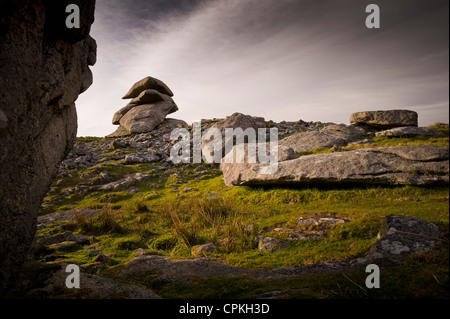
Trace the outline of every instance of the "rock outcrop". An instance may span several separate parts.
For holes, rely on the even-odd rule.
[[[43,198],[60,163],[72,148],[77,129],[77,117],[74,103],[78,96],[90,86],[93,80],[89,66],[96,62],[96,42],[89,35],[90,27],[94,20],[95,0],[21,0],[0,2],[0,86],[0,218],[0,293],[12,280],[23,262],[35,235],[37,212]],[[80,28],[68,29],[65,24],[67,14],[65,9],[68,4],[77,4],[80,9]]]
[[[413,126],[418,127],[418,115],[416,112],[408,110],[390,110],[386,111],[370,111],[353,113],[350,118],[350,125],[360,126],[377,129],[389,129],[398,127]]]
[[[348,183],[359,184],[406,185],[418,185],[449,184],[449,148],[437,146],[418,146],[416,147],[389,147],[364,149],[351,151],[306,155],[299,158],[278,163],[277,171],[272,174],[260,174],[261,170],[266,164],[250,164],[222,163],[221,168],[224,174],[224,181],[227,186],[274,185],[338,184]]]
[[[230,116],[226,117],[225,119],[218,122],[211,126],[211,129],[214,129],[220,131],[222,140],[221,142],[222,147],[220,151],[220,155],[216,157],[217,156],[211,148],[212,148],[215,141],[213,135],[209,138],[203,138],[201,147],[203,154],[205,158],[209,163],[213,163],[216,158],[220,160],[222,158],[226,155],[227,145],[231,149],[230,145],[235,145],[239,142],[238,139],[235,139],[235,135],[231,136],[227,136],[225,130],[228,129],[234,130],[237,129],[241,129],[244,131],[250,128],[253,129],[256,134],[255,137],[258,138],[258,128],[266,128],[266,126],[264,118],[258,117],[254,117],[240,113],[235,113]],[[245,142],[245,139],[242,141]]]
[[[435,246],[439,241],[439,228],[434,224],[419,218],[410,216],[389,215],[384,218],[381,229],[378,235],[378,240],[369,250],[366,255],[367,262],[379,264],[393,263],[400,263],[405,257],[429,250]]]
[[[172,98],[173,94],[166,84],[159,80],[152,77],[147,77],[135,83],[123,99],[132,99],[129,104],[122,108],[114,114],[112,121],[114,125],[120,125],[118,129],[106,137],[119,137],[137,133],[145,133],[150,132],[163,123],[167,115],[177,111],[178,107]],[[180,126],[187,126],[186,123],[180,120],[174,120],[180,122]]]
[[[343,146],[354,140],[356,138],[366,134],[365,130],[359,127],[355,127],[343,125],[329,125],[318,131],[310,131],[303,133],[295,134],[285,138],[278,144],[292,148],[295,152],[312,150],[316,148],[330,148],[336,146]]]
[[[421,135],[426,136],[441,136],[444,134],[443,133],[437,130],[432,129],[423,127],[397,127],[399,128],[395,128],[387,130],[377,132],[374,134],[378,137],[412,137]]]

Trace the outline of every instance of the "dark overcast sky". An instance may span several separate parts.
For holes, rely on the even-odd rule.
[[[278,121],[292,121],[297,120],[348,123],[350,114],[357,111],[388,109],[410,109],[419,112],[419,125],[428,125],[439,121],[448,122],[448,60],[448,1],[440,0],[341,0],[135,0],[97,0],[96,19],[91,32],[98,45],[98,63],[93,67],[94,85],[78,99],[79,135],[105,136],[116,128],[110,123],[114,112],[127,103],[122,97],[134,82],[148,75],[162,79],[174,92],[174,98],[180,110],[170,116],[190,122],[203,118],[224,117],[236,111]],[[365,28],[365,7],[371,3],[379,4],[381,12],[381,29]]]

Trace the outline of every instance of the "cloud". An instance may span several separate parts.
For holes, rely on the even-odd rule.
[[[203,118],[224,117],[237,111],[274,120],[299,120],[347,123],[352,112],[376,109],[408,108],[418,111],[421,124],[426,125],[448,118],[448,25],[448,12],[441,9],[445,2],[436,1],[417,10],[406,4],[430,3],[418,0],[391,2],[382,0],[378,2],[382,11],[382,29],[369,31],[364,25],[366,4],[361,1],[351,0],[345,2],[301,0],[257,0],[169,1],[141,1],[97,0],[96,21],[91,32],[98,44],[98,63],[93,67],[94,85],[77,100],[79,119],[79,135],[92,135],[103,136],[116,129],[111,123],[113,113],[128,102],[120,99],[133,83],[148,75],[162,79],[175,92],[174,98],[180,108],[178,112],[170,115],[190,122]]]

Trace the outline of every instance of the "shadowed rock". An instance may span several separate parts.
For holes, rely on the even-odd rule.
[[[92,74],[88,66],[96,63],[96,43],[89,35],[90,27],[94,20],[95,0],[19,0],[19,1],[0,1],[0,75],[0,215],[0,293],[8,285],[22,263],[35,235],[37,212],[43,198],[60,163],[72,148],[77,129],[77,117],[74,103],[80,93],[86,90],[92,83]],[[69,29],[65,26],[66,6],[73,3],[80,7],[80,28]]]

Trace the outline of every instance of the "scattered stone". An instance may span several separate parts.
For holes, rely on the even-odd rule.
[[[215,253],[216,249],[215,245],[212,243],[208,243],[206,244],[194,246],[191,249],[191,254],[194,256],[199,257],[197,256],[202,256],[208,253]]]
[[[322,217],[319,216],[315,217],[307,218],[299,217],[297,220],[297,226],[317,226],[323,224],[328,225],[332,225],[349,222],[350,221],[346,218],[332,217]]]
[[[287,241],[274,238],[270,237],[258,236],[257,235],[256,240],[258,240],[258,249],[262,252],[270,252],[288,247],[290,245]]]
[[[124,160],[124,164],[128,164],[147,163],[156,162],[161,160],[161,158],[158,154],[152,153],[135,153],[137,154],[132,154],[126,155]]]
[[[102,185],[94,185],[90,187],[90,190],[116,190],[120,188],[131,186],[135,184],[135,183],[146,179],[150,177],[150,174],[136,173],[130,173],[132,174],[128,174],[124,175],[124,178],[119,179],[119,180]]]
[[[418,126],[418,115],[416,112],[407,110],[390,110],[386,111],[373,111],[361,112],[353,113],[350,118],[350,124],[355,126],[359,126],[376,129],[390,129],[398,127],[411,126]]]

